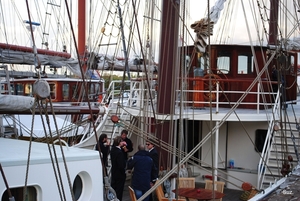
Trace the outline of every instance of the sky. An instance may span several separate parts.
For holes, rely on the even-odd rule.
[[[6,23],[6,27],[2,26],[0,34],[0,41],[4,41],[6,37],[11,37],[16,34],[12,32],[12,34],[7,36],[3,36],[5,31],[10,31],[10,28],[15,30],[16,26],[20,26],[22,25],[18,25],[17,21],[26,20],[28,20],[28,16],[26,8],[26,4],[25,1],[7,0],[1,0],[2,12],[0,11],[5,18],[8,23]],[[187,23],[192,23],[204,17],[206,13],[208,1],[202,0],[185,0],[189,6],[187,10],[189,18],[190,16],[190,22]],[[38,16],[44,15],[45,12],[51,13],[52,17],[56,14],[44,4],[38,6],[39,9],[33,9],[32,14],[36,13],[32,20],[33,21],[41,21],[41,26],[36,29],[41,30],[44,23]],[[21,40],[26,40],[26,38],[29,38],[29,32],[9,40],[14,40],[15,43]],[[38,5],[32,0],[28,1],[31,8],[34,8]],[[210,0],[210,7],[214,6],[215,0]],[[237,38],[245,36],[245,34],[237,34]],[[36,35],[37,40],[43,36],[40,35]],[[19,13],[13,13],[15,12],[13,8],[14,6]],[[27,45],[30,45],[30,40],[27,40]],[[243,33],[246,33],[242,29],[238,29]],[[227,6],[228,2],[229,1],[225,2],[225,7]],[[48,30],[56,27],[49,27]],[[236,19],[242,19],[244,18],[238,17]],[[74,29],[78,28],[75,25]],[[39,0],[38,2],[44,2]],[[101,11],[99,8],[99,14]],[[24,27],[20,27],[21,30]],[[55,0],[51,2],[56,2]],[[9,5],[9,10],[7,5]],[[0,21],[2,25],[4,24]],[[67,14],[61,13],[65,15]],[[243,23],[238,23],[241,24]],[[56,25],[51,25],[54,26]]]
[[[253,20],[251,6],[255,6],[256,1],[250,0],[245,0],[241,1],[237,0],[227,0],[224,4],[224,8],[217,23],[214,28],[214,34],[211,41],[213,43],[223,43],[226,41],[235,44],[241,44],[245,45],[250,43],[249,34],[248,35],[247,23],[249,26],[249,30],[251,33],[251,38],[255,44],[258,42],[256,30]],[[7,37],[13,43],[17,44],[22,41],[25,45],[30,46],[31,42],[29,31],[19,34],[16,28],[24,29],[24,24],[18,24],[17,22],[28,18],[25,1],[9,0],[1,0],[1,14],[7,21],[5,25],[0,18],[0,42],[5,42]],[[206,11],[209,2],[210,10],[215,4],[216,0],[185,0],[187,3],[187,26],[194,22],[201,19],[206,16]],[[41,37],[42,28],[49,31],[57,29],[57,25],[53,24],[48,27],[41,27],[45,23],[41,20],[41,25],[35,32],[36,44],[42,44]],[[37,14],[33,20],[39,21],[38,15],[44,15],[45,12],[51,12],[53,18],[55,12],[50,9],[46,10],[39,6],[40,10],[37,9],[32,12]],[[57,43],[56,38],[49,36],[49,44],[54,47]],[[47,2],[41,0],[37,1],[29,0],[30,7],[35,7],[37,2]],[[65,34],[70,33],[70,30],[64,29],[65,26],[61,23],[61,33]],[[247,21],[245,19],[241,2],[243,2],[246,9]],[[97,32],[101,29],[101,25],[92,31]],[[18,8],[19,14],[13,11],[13,7]],[[263,32],[262,25],[259,25],[260,30],[260,34]],[[98,14],[102,14],[102,10],[98,8]],[[72,39],[70,37],[63,39],[66,40],[71,41]],[[77,26],[75,24],[74,28],[76,33]],[[194,38],[193,30],[190,29],[191,32]],[[60,13],[60,15],[66,15],[66,13]],[[232,14],[233,18],[229,18],[230,14]],[[55,37],[60,34],[54,33]],[[47,3],[42,6],[47,7]],[[53,0],[52,2],[61,2]],[[70,1],[75,4],[76,1]],[[124,0],[120,0],[121,4]],[[96,22],[100,24],[104,22]],[[189,44],[193,44],[191,40]],[[232,10],[227,9],[232,7]],[[266,40],[263,36],[262,39]],[[93,18],[97,19],[99,18],[95,17]],[[7,6],[9,3],[10,7]],[[59,48],[62,49],[61,45]],[[97,43],[98,41],[93,42]]]

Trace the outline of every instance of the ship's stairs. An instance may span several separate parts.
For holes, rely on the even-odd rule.
[[[270,132],[270,147],[267,143],[261,155],[265,160],[260,162],[258,166],[258,188],[263,189],[269,187],[277,181],[286,175],[290,173],[297,164],[299,159],[300,137],[300,131],[299,122],[293,117],[288,117],[283,114],[284,117],[282,121],[275,122],[274,125],[269,132]]]

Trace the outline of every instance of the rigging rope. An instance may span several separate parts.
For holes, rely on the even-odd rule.
[[[119,124],[120,123],[122,123],[123,127],[127,129],[134,134],[139,137],[140,137],[145,140],[151,140],[155,146],[159,147],[162,149],[171,153],[175,156],[179,158],[184,158],[188,157],[188,161],[184,162],[190,163],[194,165],[207,172],[211,172],[208,170],[204,167],[203,168],[200,164],[206,165],[210,165],[204,161],[203,161],[198,158],[193,156],[193,154],[182,151],[181,148],[175,148],[177,147],[171,145],[152,135],[142,130],[138,127],[128,123],[126,121],[120,120]],[[216,169],[214,170],[218,169],[219,172],[225,175],[237,180],[237,181],[244,182],[244,181],[236,177],[231,175],[225,171],[219,169],[214,167],[211,168]],[[241,186],[238,186],[228,180],[229,179],[220,175],[215,175],[224,180],[241,189]],[[210,133],[200,142],[198,143],[203,145],[207,139],[211,138],[211,133]]]
[[[33,106],[33,110],[32,114],[33,112],[32,118],[31,131],[29,144],[28,153],[27,163],[26,170],[25,178],[25,182],[23,190],[23,201],[26,201],[27,199],[27,184],[28,180],[29,168],[30,157],[31,153],[32,141],[32,136],[33,130],[34,120],[35,108],[37,107]],[[36,104],[36,100],[35,98],[35,102]]]

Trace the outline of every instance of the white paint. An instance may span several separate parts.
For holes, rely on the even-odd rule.
[[[58,158],[61,175],[67,200],[72,200],[67,179],[66,168],[69,174],[71,185],[72,185],[76,176],[79,175],[83,181],[83,188],[82,195],[78,200],[85,201],[94,201],[103,198],[103,181],[102,168],[98,152],[90,150],[75,148],[70,147],[70,148],[63,147],[63,151],[66,161],[67,166],[65,169],[63,162],[62,154],[60,151],[60,147],[56,145],[55,147]],[[60,200],[60,198],[48,150],[47,144],[33,142],[30,157],[30,164],[28,174],[28,179],[27,186],[34,186],[38,193],[38,200],[47,201]],[[10,188],[23,187],[25,183],[26,168],[27,162],[29,142],[25,141],[0,138],[0,154],[1,162],[5,175],[7,181]],[[0,190],[1,194],[6,190],[4,182],[0,182]]]

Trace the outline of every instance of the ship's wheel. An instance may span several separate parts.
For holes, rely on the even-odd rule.
[[[217,95],[218,94],[214,91],[217,91],[217,86],[219,83],[219,91],[225,90],[224,89],[224,83],[219,75],[213,74],[206,74],[204,77],[204,90],[208,92],[204,92],[204,97],[205,101],[210,101],[210,97],[211,99],[211,101],[216,101]],[[223,101],[225,97],[223,93],[219,93],[219,101]],[[212,92],[210,93],[209,91],[211,90]],[[211,78],[211,83],[210,81]]]

